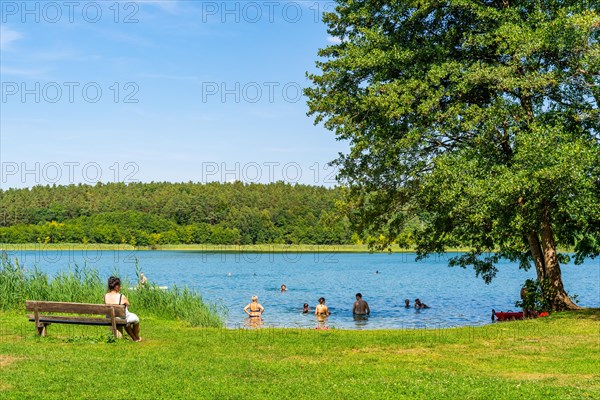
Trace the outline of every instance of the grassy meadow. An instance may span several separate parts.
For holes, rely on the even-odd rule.
[[[51,325],[45,338],[36,337],[32,323],[27,322],[23,312],[0,312],[0,398],[21,399],[58,398],[215,399],[295,398],[304,399],[584,399],[600,399],[600,309],[571,313],[555,314],[545,319],[500,323],[486,326],[430,330],[326,331],[292,329],[230,330],[218,328],[194,328],[183,322],[142,315],[142,343],[111,339],[107,328]]]

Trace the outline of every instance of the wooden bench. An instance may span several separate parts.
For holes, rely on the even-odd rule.
[[[123,328],[126,324],[125,317],[125,305],[112,305],[62,302],[38,301],[34,301],[26,300],[26,310],[34,313],[27,315],[30,322],[34,322],[38,335],[46,336],[46,327],[52,323],[61,324],[93,325],[102,326],[110,326],[112,332],[117,338],[122,337],[122,332]],[[88,315],[95,315],[103,317],[91,317]],[[78,315],[64,315],[62,314],[80,314]],[[47,314],[52,312],[52,316]],[[80,316],[83,314],[88,316]]]

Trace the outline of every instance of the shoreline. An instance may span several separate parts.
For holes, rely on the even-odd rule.
[[[128,244],[78,243],[25,243],[21,244],[5,243],[0,243],[0,252],[11,251],[168,251],[181,251],[215,253],[344,253],[367,254],[415,254],[417,249],[406,249],[393,246],[390,250],[375,250],[369,249],[368,245],[299,245],[277,244],[242,245],[187,244],[144,246],[133,246]],[[466,253],[470,248],[447,248],[444,253]],[[570,254],[574,253],[572,249],[559,248],[558,251]],[[441,253],[430,253],[431,256]]]
[[[394,246],[390,251],[369,250],[368,245],[297,245],[275,244],[243,245],[186,244],[150,246],[133,246],[128,244],[70,243],[51,243],[45,244],[35,243],[13,244],[3,242],[0,246],[0,251],[73,251],[77,250],[88,251],[180,251],[222,253],[342,253],[362,253],[366,254],[373,253],[381,254],[398,253],[415,253],[416,249],[402,249]],[[466,252],[468,248],[454,248],[446,250],[447,253]]]

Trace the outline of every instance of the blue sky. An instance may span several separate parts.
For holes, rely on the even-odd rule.
[[[306,99],[298,93],[299,88],[307,86],[305,71],[314,71],[317,50],[333,42],[320,19],[321,11],[334,8],[334,2],[296,1],[117,1],[29,2],[0,0],[0,120],[2,176],[1,187],[26,187],[38,184],[88,183],[118,181],[229,181],[236,180],[268,182],[282,179],[291,182],[332,185],[334,172],[325,165],[347,147],[306,115]]]

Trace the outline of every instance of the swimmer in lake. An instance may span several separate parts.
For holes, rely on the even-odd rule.
[[[287,291],[287,288],[285,284],[282,284],[280,288],[281,290],[281,292],[283,292]]]
[[[326,298],[323,297],[319,298],[319,303],[316,307],[315,310],[315,314],[317,317],[321,317],[323,318],[329,316],[330,314],[328,307],[325,304],[325,299]]]
[[[365,316],[370,314],[370,309],[368,303],[362,299],[362,294],[360,293],[355,294],[356,300],[353,306],[352,312],[354,316],[355,315]]]
[[[405,308],[410,308],[410,301],[409,299],[405,299]]]
[[[251,318],[260,318],[262,314],[264,311],[264,307],[259,303],[258,302],[258,297],[255,295],[256,296],[252,296],[251,300],[253,300],[245,307],[244,308],[244,312]]]
[[[430,307],[423,303],[417,298],[415,301],[414,305],[415,309],[423,309],[430,308]]]
[[[317,329],[326,329],[329,328],[325,325],[327,320],[330,313],[328,308],[325,304],[325,299],[326,298],[322,297],[319,300],[319,304],[317,305],[315,309],[315,313],[317,321]]]
[[[308,314],[309,312],[309,307],[308,303],[304,303],[302,313],[304,314]]]

